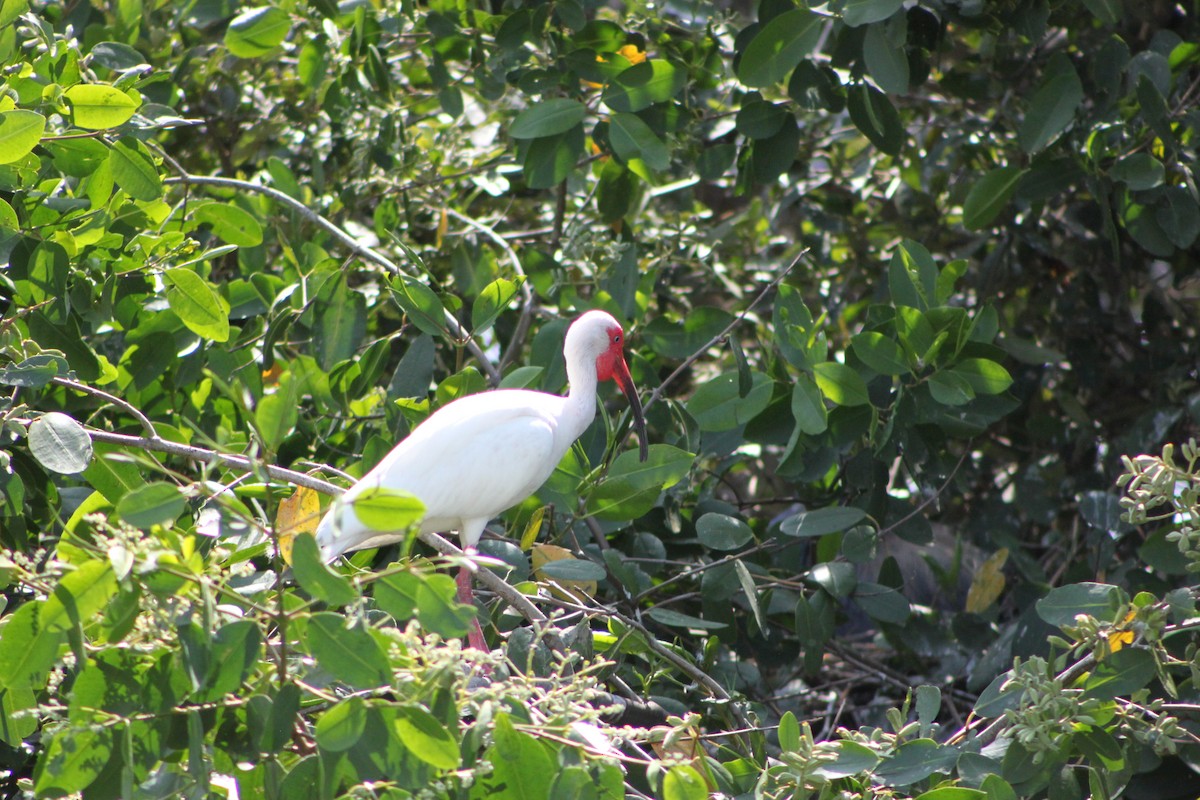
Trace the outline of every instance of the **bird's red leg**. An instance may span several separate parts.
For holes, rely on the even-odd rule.
[[[469,568],[462,566],[459,571],[456,579],[457,587],[457,598],[459,602],[475,607],[474,603],[472,585],[473,576]],[[468,644],[473,648],[485,652],[489,652],[477,615],[471,619],[471,624],[468,634]]]

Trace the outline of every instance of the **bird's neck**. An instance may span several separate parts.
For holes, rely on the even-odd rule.
[[[596,399],[598,384],[597,374],[594,366],[574,368],[568,362],[568,377],[569,389],[564,401],[564,421],[568,427],[569,438],[572,442],[584,432],[594,419],[596,411]]]

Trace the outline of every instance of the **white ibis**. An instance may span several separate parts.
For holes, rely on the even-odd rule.
[[[641,405],[623,355],[624,334],[621,325],[608,313],[594,309],[580,316],[569,328],[563,345],[570,391],[566,397],[536,391],[503,389],[466,396],[449,403],[427,418],[334,504],[318,526],[316,538],[328,561],[348,551],[386,545],[404,539],[404,531],[380,531],[366,527],[353,511],[354,499],[370,487],[409,491],[424,503],[425,511],[421,532],[458,532],[464,550],[472,553],[488,521],[533,494],[549,477],[570,446],[594,420],[598,381],[615,380],[630,402],[643,461],[648,450]],[[470,571],[464,565],[457,577],[459,601],[473,605]],[[477,619],[467,638],[475,649],[487,649]]]

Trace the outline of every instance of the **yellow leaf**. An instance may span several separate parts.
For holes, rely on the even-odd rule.
[[[444,239],[448,231],[448,214],[446,210],[442,208],[440,215],[436,233],[435,245],[436,249],[441,250]]]
[[[528,550],[533,544],[541,530],[545,512],[545,505],[535,510],[522,536],[520,546],[522,550]]]
[[[627,44],[618,49],[616,52],[623,57],[633,65],[645,62],[647,59],[646,53],[633,44]]]
[[[279,361],[275,361],[269,370],[262,370],[262,381],[265,386],[277,386],[283,373],[283,369]]]
[[[980,614],[992,606],[1004,590],[1006,581],[1003,571],[1009,552],[1006,548],[1001,548],[989,557],[980,567],[973,579],[967,595],[965,610],[970,613]]]
[[[1108,642],[1110,650],[1115,653],[1127,644],[1132,644],[1135,638],[1135,632],[1127,628],[1136,617],[1136,610],[1132,610],[1126,616],[1122,622],[1120,628],[1116,629],[1108,635]]]
[[[281,556],[285,562],[290,565],[294,538],[297,534],[314,534],[320,518],[319,494],[315,490],[305,487],[298,487],[294,493],[280,502],[275,522],[275,529]]]
[[[576,560],[571,551],[554,545],[542,544],[533,547],[531,553],[531,561],[535,577],[541,580],[548,580],[541,572],[541,567],[548,563],[563,560]],[[585,599],[596,594],[598,586],[596,581],[578,581],[556,578],[552,579],[555,585],[569,591],[572,596],[552,588],[553,593],[566,600],[574,600]]]

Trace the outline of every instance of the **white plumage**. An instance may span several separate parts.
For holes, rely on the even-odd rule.
[[[624,334],[618,322],[604,311],[589,311],[577,319],[567,331],[564,348],[570,394],[562,396],[527,390],[496,390],[456,399],[431,415],[334,504],[318,526],[316,537],[324,556],[330,560],[349,551],[388,544],[403,539],[405,532],[371,530],[359,520],[353,509],[354,499],[370,487],[409,491],[423,502],[427,513],[420,527],[423,532],[458,532],[464,549],[474,549],[488,521],[535,492],[549,477],[566,452],[594,419],[598,381],[613,379],[630,399],[644,459],[646,447],[641,407],[623,356]],[[459,573],[459,599],[471,603],[470,574],[465,568]],[[470,637],[472,646],[485,648],[477,623]]]

